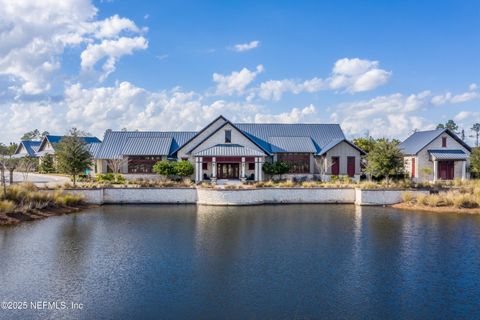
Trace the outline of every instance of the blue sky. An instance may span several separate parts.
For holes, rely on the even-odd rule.
[[[0,119],[4,124],[0,129],[0,142],[17,140],[21,133],[36,128],[62,134],[73,125],[101,137],[106,128],[148,130],[197,129],[221,113],[235,121],[264,122],[339,122],[350,139],[368,133],[377,136],[404,138],[414,129],[427,129],[453,118],[469,133],[472,122],[480,122],[480,92],[476,84],[480,84],[480,3],[476,1],[210,1],[109,1],[67,0],[60,6],[54,1],[27,1],[22,5],[0,0],[7,10],[0,14],[0,39],[5,45],[0,51]]]

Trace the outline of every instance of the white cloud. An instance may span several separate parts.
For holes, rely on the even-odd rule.
[[[478,98],[480,94],[477,90],[477,85],[473,82],[469,87],[468,91],[455,95],[450,92],[447,92],[443,94],[434,96],[431,100],[432,104],[436,105],[453,104],[462,103]]]
[[[233,72],[229,75],[224,75],[216,73],[213,74],[213,81],[217,83],[216,94],[220,95],[224,95],[243,94],[247,86],[252,82],[253,82],[257,75],[263,72],[265,68],[261,65],[258,65],[255,71],[252,71],[246,68],[244,68],[240,71]]]
[[[289,92],[295,94],[299,94],[305,92],[311,93],[323,90],[335,90],[353,93],[372,90],[384,84],[389,80],[392,73],[379,68],[379,61],[364,60],[356,58],[352,59],[345,58],[337,60],[333,67],[331,75],[325,79],[315,77],[311,79],[302,81],[302,80],[287,79],[279,80],[269,80],[260,84],[256,90],[259,97],[265,100],[272,100],[277,101],[281,99],[284,93]]]
[[[49,0],[38,1],[34,0],[13,1],[7,0],[0,0],[0,67],[0,74],[6,77],[15,89],[28,94],[38,94],[48,91],[52,85],[53,74],[61,68],[61,57],[66,47],[76,47],[87,43],[93,45],[105,38],[117,38],[124,31],[135,33],[146,31],[140,29],[130,20],[116,15],[103,20],[98,20],[96,16],[98,9],[88,0],[65,0],[61,1]]]
[[[260,123],[287,123],[308,122],[312,122],[311,115],[317,113],[315,108],[312,104],[302,109],[294,108],[288,112],[277,114],[255,114],[255,122]]]
[[[234,45],[232,49],[237,52],[243,52],[251,50],[258,47],[260,45],[260,41],[256,40],[248,43]]]
[[[335,122],[339,122],[346,133],[351,136],[357,136],[364,135],[367,131],[372,135],[376,137],[404,138],[415,129],[425,130],[431,127],[428,121],[417,115],[419,110],[429,105],[430,91],[426,91],[414,94],[408,96],[398,93],[385,96],[379,96],[369,100],[365,100],[354,102],[341,104],[335,107],[335,112],[331,115],[331,120]]]
[[[106,62],[102,66],[103,73],[100,78],[102,82],[109,74],[115,70],[115,65],[118,59],[122,56],[131,54],[136,50],[146,49],[148,46],[148,41],[142,36],[133,38],[123,37],[118,39],[110,40],[102,40],[102,42],[97,44],[89,44],[85,50],[81,54],[81,64],[82,70],[92,70],[96,63],[107,56]]]

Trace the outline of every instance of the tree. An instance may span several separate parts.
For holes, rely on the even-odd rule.
[[[46,155],[42,157],[41,162],[40,160],[39,171],[42,173],[52,173],[56,171],[55,169],[54,160],[52,155],[47,153]]]
[[[474,133],[473,137],[475,138],[475,146],[478,147],[479,147],[480,128],[480,123],[474,123],[471,129]]]
[[[21,138],[22,141],[29,140],[40,140],[44,138],[45,136],[49,134],[49,132],[47,131],[40,132],[38,129],[34,129],[34,130],[24,133],[22,137]]]
[[[120,174],[121,170],[124,165],[128,163],[128,159],[127,157],[119,156],[119,157],[107,160],[107,164],[111,169],[114,174],[114,178],[116,183],[118,182],[118,178]]]
[[[262,168],[263,172],[271,176],[278,175],[279,175],[281,180],[283,174],[288,173],[291,167],[288,163],[281,161],[277,161],[272,163],[268,162],[264,163],[264,164]]]
[[[473,173],[478,177],[480,174],[480,147],[477,147],[473,149],[470,156],[470,171]]]
[[[59,142],[56,149],[56,154],[57,164],[59,171],[72,176],[74,187],[76,184],[76,180],[77,176],[83,173],[92,166],[92,157],[88,149],[84,140],[80,138],[78,129],[73,128],[68,135]]]
[[[17,167],[20,159],[14,158],[12,157],[16,150],[18,145],[15,143],[10,143],[8,147],[2,144],[0,147],[0,166],[2,166],[2,180],[6,185],[6,180],[4,175],[7,170],[9,171],[10,180],[9,178],[10,184],[14,183],[13,176],[14,171]]]
[[[190,176],[194,173],[194,168],[192,164],[188,161],[186,160],[182,160],[180,161],[175,163],[175,167],[174,165],[175,170],[175,174],[183,178]]]
[[[373,149],[367,156],[367,163],[365,171],[375,177],[385,177],[388,185],[390,176],[401,174],[403,171],[404,166],[403,155],[398,147],[398,143],[395,141],[390,141],[386,139],[380,139],[375,145]]]
[[[458,125],[453,121],[455,120],[449,120],[444,124],[439,124],[437,125],[437,129],[448,129],[453,132],[457,134],[458,134],[458,129],[459,129]]]
[[[175,174],[176,174],[175,166],[175,162],[167,160],[161,160],[163,161],[159,161],[152,167],[152,171],[157,174],[170,178]]]
[[[374,147],[376,142],[374,138],[370,136],[368,137],[362,137],[354,139],[353,138],[353,143],[358,147],[363,150],[368,154]]]
[[[34,171],[37,166],[38,162],[38,159],[31,157],[25,157],[21,158],[19,163],[18,170],[22,172],[23,177],[23,181],[27,181],[29,173]]]

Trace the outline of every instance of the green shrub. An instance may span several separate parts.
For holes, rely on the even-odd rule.
[[[181,160],[183,161],[176,162],[175,167],[174,165],[175,173],[176,175],[181,177],[184,178],[193,175],[194,171],[194,167],[193,166],[190,162],[186,160]]]
[[[97,182],[101,183],[118,184],[124,184],[126,181],[125,177],[121,174],[108,173],[104,174],[97,174],[95,177]]]
[[[175,165],[175,161],[163,160],[159,161],[153,166],[152,171],[157,174],[162,175],[166,177],[170,177],[176,174]]]

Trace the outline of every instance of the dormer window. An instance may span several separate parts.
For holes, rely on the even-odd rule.
[[[225,143],[231,143],[231,130],[225,130]]]
[[[447,146],[447,137],[442,137],[442,147],[446,148]]]

